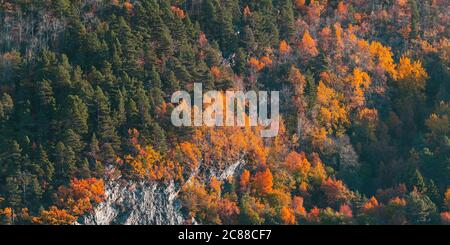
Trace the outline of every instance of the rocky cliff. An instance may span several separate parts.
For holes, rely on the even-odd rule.
[[[109,181],[105,188],[106,201],[100,204],[89,214],[79,219],[77,224],[96,225],[122,224],[131,225],[170,225],[183,224],[185,219],[181,210],[181,204],[178,195],[183,186],[173,183],[168,184],[153,182],[137,181],[126,181],[120,178],[113,181]],[[187,183],[195,176],[204,182],[208,182],[213,175],[219,180],[223,180],[237,175],[244,165],[243,161],[238,161],[222,169],[214,168],[202,168],[202,165],[192,174]]]

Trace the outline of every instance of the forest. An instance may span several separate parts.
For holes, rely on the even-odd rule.
[[[116,181],[142,181],[164,185],[173,184],[180,188],[178,195],[186,224],[232,224],[309,225],[318,224],[361,225],[450,224],[450,4],[443,0],[71,0],[0,0],[0,225],[71,225],[107,199],[106,185]],[[175,90],[193,91],[194,83],[201,83],[204,90],[280,91],[280,126],[278,136],[270,138],[260,138],[261,127],[174,127],[169,119],[175,106],[170,99]],[[209,173],[237,163],[244,163],[237,173],[224,179]]]

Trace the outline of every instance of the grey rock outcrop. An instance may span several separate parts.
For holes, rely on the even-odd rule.
[[[107,184],[105,192],[106,200],[95,208],[93,212],[84,217],[79,220],[79,224],[95,224],[99,225],[116,224],[144,225],[149,224],[169,224],[174,225],[183,223],[183,217],[181,211],[181,206],[180,202],[177,198],[178,192],[176,186],[172,183],[168,185],[157,183],[135,182],[130,181],[126,182],[116,180]]]
[[[165,184],[156,182],[134,181],[128,181],[118,178],[119,179],[109,181],[105,187],[106,200],[98,205],[91,213],[79,218],[76,224],[83,225],[107,225],[114,224],[137,225],[173,225],[182,224],[186,221],[181,211],[181,202],[178,197],[179,192],[182,187],[174,183]],[[232,176],[236,176],[243,166],[244,162],[238,161],[222,169],[204,169],[200,168],[192,174],[188,181],[197,175],[201,177],[202,181],[206,182],[213,176],[220,180],[224,180]],[[195,224],[195,220],[190,222]]]

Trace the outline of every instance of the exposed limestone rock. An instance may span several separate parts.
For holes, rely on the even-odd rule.
[[[100,204],[89,214],[79,219],[77,224],[98,225],[120,224],[133,225],[160,225],[158,224],[170,225],[183,224],[185,220],[181,211],[181,201],[177,198],[181,187],[173,183],[167,184],[153,182],[151,183],[143,181],[138,182],[130,181],[125,181],[120,179],[109,182],[105,187],[106,201]],[[221,170],[209,169],[208,170],[200,168],[194,173],[203,176],[203,181],[207,182],[213,175],[220,180],[224,180],[231,176],[236,176],[243,166],[243,162],[239,161]],[[197,222],[193,221],[194,225]]]

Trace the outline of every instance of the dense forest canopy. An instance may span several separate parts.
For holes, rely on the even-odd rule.
[[[450,87],[449,2],[443,0],[131,0],[0,0],[0,224],[71,224],[105,199],[105,184],[110,181],[141,180],[174,183],[182,189],[180,195],[186,220],[207,224],[450,224]],[[229,90],[280,91],[282,121],[279,136],[267,139],[259,137],[260,127],[179,128],[171,125],[170,115],[175,105],[170,103],[170,97],[177,89],[191,91],[195,82],[203,84],[204,89]],[[224,180],[195,174],[198,168],[222,169],[238,161],[244,161],[245,165],[238,175]]]

